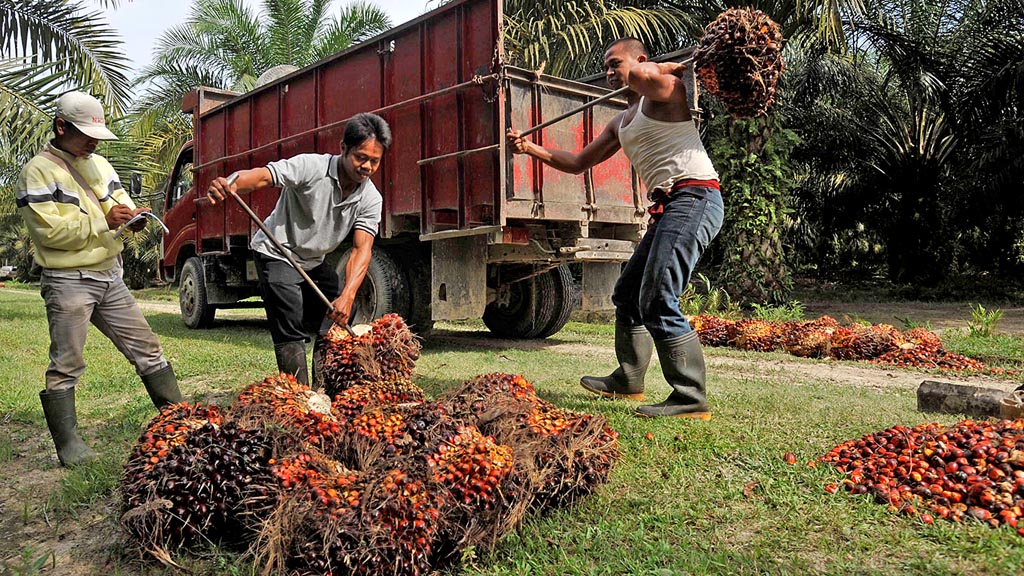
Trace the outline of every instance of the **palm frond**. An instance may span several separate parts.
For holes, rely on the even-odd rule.
[[[347,48],[355,44],[384,32],[392,27],[391,19],[386,12],[371,2],[358,0],[342,5],[338,13],[325,27],[322,34],[318,38],[313,50],[313,61],[317,61]]]

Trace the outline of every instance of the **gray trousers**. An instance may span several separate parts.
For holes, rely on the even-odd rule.
[[[46,304],[50,337],[49,364],[45,377],[46,389],[51,391],[62,390],[74,387],[86,369],[83,353],[90,321],[102,332],[132,364],[139,375],[147,375],[165,367],[168,363],[164,357],[159,341],[121,278],[109,282],[85,278],[63,278],[44,275],[41,281],[41,294]]]

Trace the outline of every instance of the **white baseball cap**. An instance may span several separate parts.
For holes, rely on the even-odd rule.
[[[118,137],[106,128],[103,107],[99,100],[89,95],[79,91],[71,91],[60,96],[57,102],[55,115],[71,123],[87,136],[99,140],[118,140]]]

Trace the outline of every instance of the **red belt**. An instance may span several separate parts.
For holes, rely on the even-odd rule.
[[[675,182],[671,188],[667,193],[662,190],[656,190],[652,195],[653,204],[647,211],[655,221],[663,214],[665,205],[672,193],[674,193],[685,187],[705,187],[720,190],[720,186],[718,180],[706,180],[685,179]]]

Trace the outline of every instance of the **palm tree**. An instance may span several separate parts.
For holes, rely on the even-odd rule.
[[[163,33],[158,42],[153,63],[142,70],[137,81],[148,86],[137,101],[131,115],[133,141],[137,155],[136,167],[142,168],[150,185],[166,175],[179,149],[191,133],[191,119],[182,115],[179,109],[182,96],[199,85],[238,91],[250,90],[262,73],[278,65],[305,66],[391,28],[390,19],[382,9],[367,1],[357,0],[343,6],[333,16],[329,12],[331,0],[263,0],[261,10],[256,11],[239,0],[198,0],[193,6],[186,22]]]

